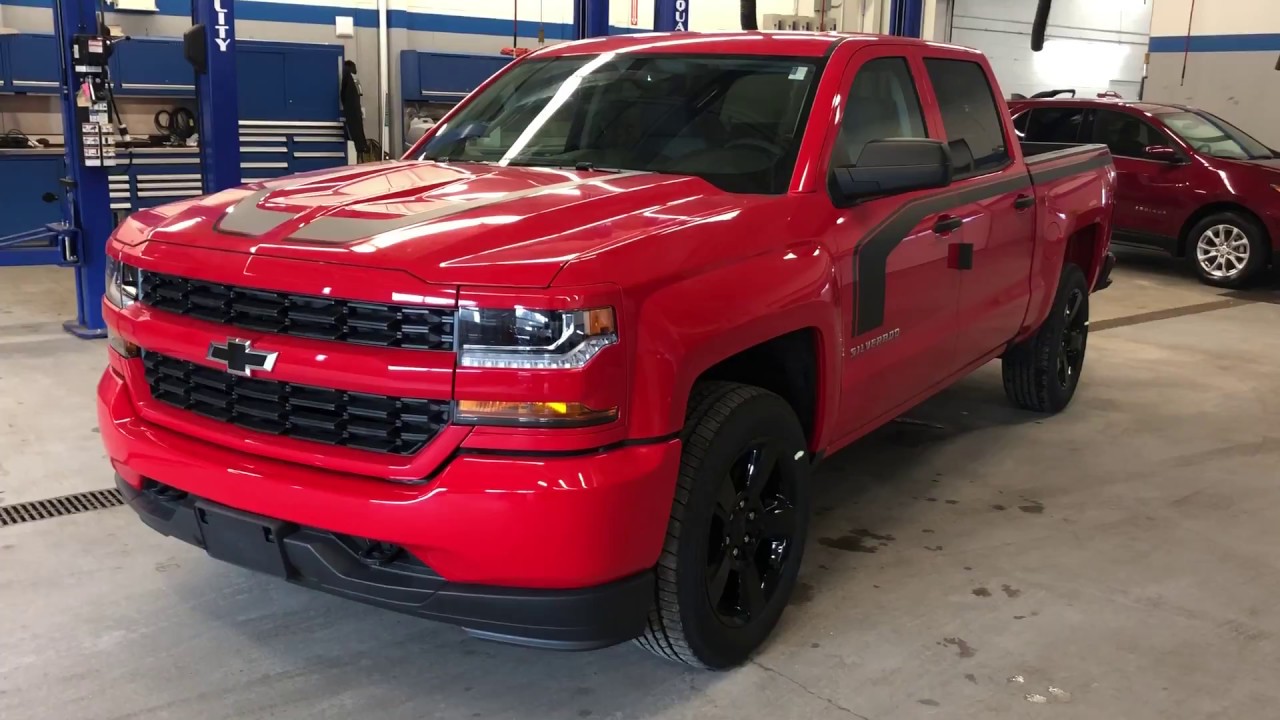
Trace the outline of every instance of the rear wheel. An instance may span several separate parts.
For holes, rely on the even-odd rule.
[[[1251,218],[1237,212],[1223,212],[1208,216],[1192,227],[1188,235],[1188,254],[1197,273],[1205,283],[1219,287],[1238,288],[1245,286],[1265,268],[1268,262],[1269,248],[1264,229]]]
[[[1055,414],[1065,408],[1074,396],[1083,370],[1089,330],[1089,289],[1082,270],[1068,263],[1063,270],[1054,304],[1049,315],[1035,334],[1007,351],[1003,359],[1003,377],[1006,394],[1013,403],[1024,409]]]
[[[685,448],[666,540],[657,568],[657,595],[646,632],[636,642],[652,652],[686,664],[713,669],[729,668],[743,662],[760,646],[777,623],[794,588],[804,548],[809,516],[808,483],[809,465],[804,434],[792,409],[781,397],[757,387],[731,383],[709,383],[696,388],[682,435]]]

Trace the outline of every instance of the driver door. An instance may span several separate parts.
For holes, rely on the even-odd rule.
[[[908,402],[918,398],[955,369],[956,313],[961,275],[949,266],[949,245],[958,242],[964,231],[949,213],[953,208],[938,197],[948,194],[945,188],[870,198],[837,211],[831,245],[837,260],[848,340],[844,343],[842,395],[839,426],[844,437],[854,436],[876,424]],[[923,70],[915,47],[877,44],[855,54],[844,74],[839,130],[830,147],[829,168],[855,164],[866,143],[879,139],[940,137],[938,120],[926,113],[917,88]]]

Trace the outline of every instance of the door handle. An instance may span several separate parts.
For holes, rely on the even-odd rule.
[[[1035,200],[1034,196],[1026,194],[1019,194],[1014,201],[1014,208],[1017,210],[1023,210],[1031,207],[1035,204]]]
[[[942,215],[936,221],[933,227],[933,232],[939,235],[949,233],[962,227],[964,219],[949,215]]]

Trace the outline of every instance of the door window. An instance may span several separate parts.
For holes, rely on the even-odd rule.
[[[850,89],[844,109],[831,163],[833,167],[855,165],[861,152],[869,141],[891,138],[926,138],[927,133],[916,88],[905,57],[886,57],[868,61],[858,72]]]
[[[1093,141],[1107,145],[1113,155],[1120,157],[1135,158],[1145,158],[1144,148],[1151,146],[1170,147],[1169,139],[1162,132],[1137,117],[1113,111],[1099,111],[1094,122]]]
[[[1025,131],[1024,140],[1031,142],[1056,143],[1075,143],[1079,142],[1084,113],[1082,108],[1037,108],[1030,111]]]
[[[995,97],[982,65],[968,61],[929,58],[925,60],[926,69],[938,100],[955,170],[955,179],[961,179],[994,171],[1010,163],[1001,114],[997,108]]]

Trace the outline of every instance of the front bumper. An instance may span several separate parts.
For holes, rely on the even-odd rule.
[[[116,484],[129,506],[154,530],[205,549],[212,556],[242,566],[275,575],[303,586],[399,612],[458,625],[477,637],[560,650],[583,650],[604,647],[630,639],[642,633],[654,594],[654,577],[650,570],[595,587],[566,590],[533,590],[450,583],[426,565],[396,549],[260,515],[237,511],[148,480],[140,490],[117,475]]]
[[[599,586],[652,569],[660,555],[678,474],[680,443],[676,440],[630,445],[580,454],[526,455],[460,452],[441,463],[428,481],[410,485],[325,469],[325,445],[317,445],[313,464],[301,465],[203,441],[141,417],[120,374],[108,367],[99,384],[98,413],[102,438],[113,466],[129,486],[139,491],[147,478],[222,506],[307,527],[397,545],[451,583],[560,590]]]

